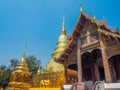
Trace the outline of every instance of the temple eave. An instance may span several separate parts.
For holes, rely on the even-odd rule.
[[[58,63],[63,64],[65,60],[60,58],[61,59],[54,58],[54,61]]]

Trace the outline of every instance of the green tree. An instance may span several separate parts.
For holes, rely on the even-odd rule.
[[[4,68],[4,69],[0,76],[0,87],[5,88],[7,85],[8,87],[8,84],[10,80],[11,71],[10,68]]]
[[[14,58],[10,60],[11,65],[10,63],[10,69],[13,71],[17,65],[18,64],[18,60]]]
[[[11,59],[10,62],[10,66],[8,67],[4,65],[1,65],[0,68],[1,72],[2,70],[0,77],[0,87],[5,88],[7,87],[10,80],[11,73],[17,65],[18,64],[18,60],[16,59]]]
[[[1,64],[0,69],[1,71],[5,70],[7,67],[8,66],[2,65]]]
[[[33,55],[31,55],[27,57],[26,60],[29,70],[29,71],[32,75],[32,76],[36,74],[39,67],[40,65],[40,69],[42,69],[41,62],[41,60],[39,60]]]

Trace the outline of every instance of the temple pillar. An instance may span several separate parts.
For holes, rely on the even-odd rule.
[[[103,63],[105,75],[106,82],[112,82],[112,77],[111,76],[110,69],[108,61],[108,58],[105,50],[105,46],[100,33],[99,34],[100,40],[100,44],[102,56]]]
[[[81,42],[79,38],[77,41],[77,58],[78,70],[78,83],[81,83],[82,81],[82,65],[81,52],[80,47],[81,49]]]

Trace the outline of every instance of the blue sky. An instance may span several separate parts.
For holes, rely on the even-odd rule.
[[[64,15],[66,19],[65,23],[67,32],[67,35],[70,35],[80,15],[79,6],[79,0],[0,0],[0,65],[9,65],[9,60],[12,58],[16,58],[20,60],[21,56],[22,56],[25,44],[27,44],[27,55],[35,55],[37,58],[42,60],[42,63],[44,67],[51,58],[51,55],[55,48],[62,26],[62,18]],[[92,12],[95,12],[96,16],[99,21],[102,20],[103,16],[105,17],[107,24],[113,28],[115,28],[120,27],[120,12],[119,5],[120,1],[118,0],[82,0],[83,8],[84,12],[88,14],[89,16],[93,17]]]

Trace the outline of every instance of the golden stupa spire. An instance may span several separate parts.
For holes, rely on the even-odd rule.
[[[62,34],[66,35],[65,24],[65,17],[63,17],[62,26],[61,36]]]
[[[29,71],[27,67],[26,60],[26,46],[25,46],[23,55],[20,62],[19,63],[16,68],[16,70],[19,70],[21,67],[25,69],[24,70],[26,70],[28,73]],[[23,72],[24,72],[25,71],[23,71]]]
[[[26,50],[27,46],[25,44],[24,52],[20,62],[20,64],[26,65]]]
[[[40,75],[41,74],[40,69],[40,65],[37,72],[37,75]]]
[[[62,27],[62,31],[65,31],[65,17],[63,17]]]
[[[26,57],[26,50],[27,46],[25,45],[23,56],[24,57]]]
[[[58,41],[57,46],[55,50],[52,55],[54,57],[58,58],[62,53],[64,51],[68,44],[68,40],[66,35],[65,22],[65,18],[63,16],[62,28]]]

